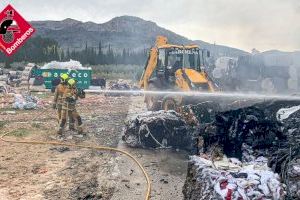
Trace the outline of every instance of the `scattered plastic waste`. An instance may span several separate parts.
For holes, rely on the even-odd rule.
[[[280,178],[278,174],[273,172],[267,165],[265,161],[258,160],[251,164],[245,163],[241,166],[231,162],[231,160],[225,157],[222,160],[213,162],[207,159],[197,156],[191,156],[189,165],[194,167],[188,173],[194,173],[193,176],[194,182],[187,181],[184,187],[184,191],[185,199],[190,199],[192,200],[197,199],[202,200],[211,199],[238,200],[237,199],[249,200],[256,199],[266,199],[279,200],[283,199],[286,193],[283,185],[280,181]],[[195,187],[199,190],[192,191]],[[188,179],[192,178],[188,175]],[[190,185],[191,182],[195,185]],[[197,198],[194,195],[197,195]]]
[[[42,67],[40,68],[43,69],[70,69],[74,70],[79,69],[91,69],[89,68],[83,67],[81,63],[78,61],[72,60],[72,59],[69,61],[65,62],[51,61],[51,62],[46,64]]]
[[[23,94],[16,94],[15,93],[14,98],[13,108],[22,110],[25,109],[25,110],[36,109],[37,107],[38,102],[38,98],[37,97]]]
[[[286,119],[289,118],[290,115],[296,112],[300,109],[300,106],[292,106],[294,107],[286,108],[282,108],[279,110],[278,111],[276,117],[277,115],[277,119],[281,121]]]

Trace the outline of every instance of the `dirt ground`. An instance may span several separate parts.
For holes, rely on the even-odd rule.
[[[146,188],[146,182],[139,168],[125,156],[116,153],[75,148],[41,145],[13,144],[0,142],[0,200],[15,199],[29,200],[49,199],[53,200],[60,199],[110,199],[117,200],[126,199],[137,200],[144,199]],[[55,133],[57,126],[55,111],[48,106],[44,109],[29,111],[15,111],[4,109],[0,109],[0,134],[10,131],[9,139],[26,140],[59,141],[78,144],[99,145],[117,147],[127,151],[134,155],[144,166],[152,181],[152,188],[151,199],[159,200],[172,199],[182,199],[181,189],[185,180],[187,164],[187,153],[160,149],[156,150],[134,149],[126,147],[121,141],[121,134],[123,126],[125,120],[145,110],[145,106],[143,102],[143,97],[106,97],[102,95],[94,95],[88,94],[86,99],[80,101],[78,109],[82,116],[85,126],[85,134],[79,134],[66,130],[64,137],[58,137]],[[43,98],[51,100],[46,94]]]

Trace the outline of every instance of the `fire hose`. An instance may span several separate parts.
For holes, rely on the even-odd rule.
[[[49,142],[41,141],[23,140],[19,140],[21,141],[15,140],[5,139],[5,135],[6,136],[11,132],[4,133],[6,134],[1,135],[0,140],[4,142],[11,143],[23,144],[38,145],[48,145],[61,146],[74,147],[81,148],[92,149],[100,151],[104,151],[102,150],[109,151],[118,152],[125,155],[134,161],[138,166],[141,170],[146,180],[147,184],[147,188],[145,198],[145,200],[149,200],[150,198],[151,188],[151,184],[150,179],[145,169],[144,168],[136,158],[126,151],[115,148],[103,146],[102,146],[80,145],[68,143],[58,142]]]

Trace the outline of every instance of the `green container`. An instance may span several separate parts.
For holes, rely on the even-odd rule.
[[[71,77],[74,78],[77,82],[77,87],[83,89],[88,89],[90,85],[91,81],[92,74],[92,70],[91,69],[85,70],[76,70],[58,69],[37,69],[32,72],[36,75],[34,76],[42,76],[44,79],[44,84],[47,90],[52,88],[52,80],[58,78],[59,78],[62,73],[68,73],[70,78]]]

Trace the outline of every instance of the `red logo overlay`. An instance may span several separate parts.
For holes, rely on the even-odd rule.
[[[10,56],[14,54],[20,47],[24,45],[25,41],[31,37],[35,31],[35,30],[17,11],[10,5],[8,5],[0,14],[0,50],[1,50],[8,56]]]

